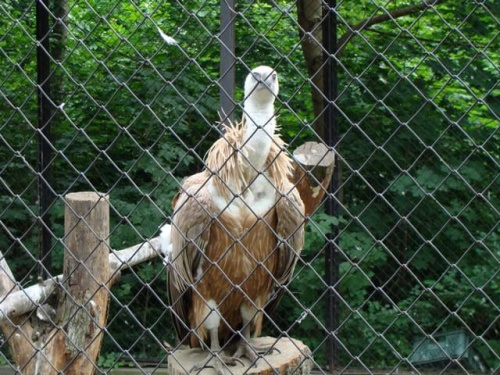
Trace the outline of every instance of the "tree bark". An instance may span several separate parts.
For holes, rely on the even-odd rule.
[[[37,363],[38,374],[51,375],[63,371],[66,375],[79,374],[94,374],[102,338],[103,329],[106,323],[109,297],[107,287],[109,280],[109,204],[108,197],[94,193],[73,193],[66,196],[65,224],[65,247],[63,280],[64,292],[61,291],[55,320],[58,325],[51,324],[49,333],[41,333]]]
[[[297,0],[297,10],[300,41],[308,72],[310,79],[311,92],[314,112],[314,118],[312,125],[322,140],[324,133],[324,124],[323,111],[324,107],[323,92],[323,71],[322,67],[323,63],[322,32],[322,0]]]
[[[35,352],[31,339],[33,332],[33,328],[27,316],[23,314],[8,320],[0,322],[0,327],[6,340],[9,345],[13,359],[16,364],[19,371],[24,374],[29,374],[34,373],[35,362],[33,359]],[[11,293],[19,290],[14,277],[2,253],[0,251],[0,295],[5,296]]]

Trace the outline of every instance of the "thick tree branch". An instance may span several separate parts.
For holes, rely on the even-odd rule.
[[[7,294],[0,304],[0,322],[9,319],[16,317],[29,312],[35,309],[46,301],[49,296],[53,293],[62,280],[62,274],[55,277],[44,281],[21,290],[10,292],[6,289]],[[161,254],[161,237],[156,237],[145,242],[120,251],[112,251],[109,255],[110,273],[113,274],[128,267],[131,267],[143,262],[154,258]],[[2,265],[2,269],[10,272],[5,261]]]
[[[337,51],[337,55],[340,55],[345,47],[355,34],[371,26],[385,22],[392,19],[395,19],[412,14],[423,9],[434,6],[445,1],[446,0],[431,0],[427,1],[423,1],[419,4],[414,5],[402,8],[395,9],[389,12],[379,15],[375,15],[362,21],[354,26],[350,26],[348,31],[339,39],[337,43],[338,47]]]
[[[34,348],[31,339],[33,332],[33,328],[29,320],[23,316],[17,316],[10,322],[0,321],[0,327],[11,350],[13,358],[19,368],[23,369],[23,373],[34,373],[34,361],[31,361],[34,352]],[[1,251],[0,252],[0,296],[7,295],[11,295],[11,293],[19,293],[19,287]]]

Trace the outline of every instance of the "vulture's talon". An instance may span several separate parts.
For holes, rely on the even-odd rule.
[[[239,342],[234,357],[239,358],[243,356],[249,359],[254,367],[257,367],[257,361],[262,357],[275,354],[274,352],[276,351],[280,354],[282,354],[280,350],[274,346],[262,346],[260,347],[256,346],[252,346],[248,341],[244,340]]]
[[[272,355],[276,354],[273,352],[278,352],[278,354],[282,354],[281,350],[275,347],[270,347],[265,350],[266,351],[268,351],[266,355]]]
[[[255,346],[253,347],[256,352],[264,356],[270,355],[274,355],[276,350],[279,354],[283,354],[282,353],[275,345],[268,345],[266,346]]]
[[[244,366],[244,363],[238,358],[222,355],[215,355],[209,354],[208,357],[194,365],[190,370],[189,373],[193,373],[196,374],[206,368],[213,368],[218,375],[226,375],[225,370],[229,366],[234,366],[238,363]]]

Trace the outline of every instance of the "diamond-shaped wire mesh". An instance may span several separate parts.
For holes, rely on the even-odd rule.
[[[159,229],[166,223],[186,242],[180,261],[153,256],[139,264],[112,273],[113,283],[100,283],[110,296],[109,312],[103,335],[101,353],[93,366],[98,373],[129,365],[145,373],[159,373],[184,345],[206,339],[201,345],[209,352],[214,349],[203,330],[213,323],[215,309],[238,294],[251,310],[264,315],[262,336],[301,339],[310,349],[314,370],[323,373],[425,372],[496,373],[500,370],[500,133],[500,1],[409,0],[405,1],[339,1],[329,14],[325,0],[284,0],[235,2],[235,119],[243,118],[245,78],[255,66],[269,65],[278,71],[280,90],[275,102],[279,133],[286,147],[274,139],[271,143],[278,151],[269,165],[288,157],[306,141],[323,142],[326,126],[335,126],[336,185],[325,200],[338,206],[338,216],[332,216],[322,202],[309,217],[300,211],[300,204],[287,192],[267,168],[250,165],[277,196],[271,209],[280,221],[299,214],[301,223],[284,235],[278,225],[258,211],[263,201],[239,199],[255,192],[244,176],[233,176],[247,184],[239,190],[225,180],[220,188],[232,191],[216,215],[212,209],[217,193],[205,199],[199,191],[208,191],[237,155],[240,164],[251,164],[254,149],[235,143],[219,122],[221,2],[213,0],[174,1],[56,0],[49,3],[50,77],[51,135],[44,140],[51,150],[46,183],[52,195],[48,229],[51,236],[51,279],[63,273],[66,234],[64,227],[65,194],[90,190],[110,195],[110,209],[109,249],[122,250],[143,242],[157,250]],[[73,299],[63,283],[39,281],[40,196],[39,141],[46,134],[39,128],[35,0],[0,2],[0,231],[2,310],[10,294],[36,303],[24,314],[1,315],[0,365],[26,372],[11,350],[14,340],[24,339],[33,355],[28,362],[51,357],[37,340],[61,324],[68,346],[77,345],[63,327],[76,316],[62,317],[56,312],[60,298]],[[333,56],[338,95],[334,102],[338,124],[324,123],[325,101],[323,23],[335,14],[338,49]],[[301,246],[294,247],[294,236],[300,237],[301,224],[305,224],[305,242],[292,275],[284,282],[270,264],[277,254],[298,255]],[[167,274],[185,277],[180,265],[185,250],[193,251],[185,294],[167,296]],[[259,277],[269,279],[269,293],[280,287],[284,295],[272,315],[266,307],[274,301],[258,301],[252,293]],[[335,312],[325,310],[332,288],[325,280],[325,257],[332,240],[336,256]],[[221,325],[231,326],[221,345],[232,335],[246,342],[239,304],[235,304],[236,321],[227,314],[217,315]],[[221,137],[232,155],[212,169],[207,163],[212,145]],[[211,311],[193,323],[177,307],[196,299]],[[229,242],[214,261],[205,250],[218,240],[206,236],[217,228]],[[245,234],[254,232],[270,238],[267,256],[255,255],[267,245],[245,243]],[[59,293],[40,300],[26,289],[34,285],[52,285]],[[215,302],[201,291],[203,282],[222,284],[223,296]],[[211,177],[190,191],[184,179],[202,171]],[[242,256],[252,264],[251,271],[236,280],[233,271],[243,267],[232,259]],[[226,220],[236,207],[254,220],[243,228],[237,218]],[[98,323],[90,303],[79,306],[92,326]],[[206,217],[209,223],[184,228],[179,215],[194,220]],[[336,355],[333,369],[326,353],[333,341]],[[175,324],[186,337],[176,338]],[[279,202],[292,205],[280,212]],[[336,313],[336,327],[327,326]]]

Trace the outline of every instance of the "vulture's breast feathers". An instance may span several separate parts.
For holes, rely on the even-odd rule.
[[[211,176],[210,180],[207,185],[214,204],[220,214],[227,214],[236,218],[242,215],[251,215],[261,219],[272,210],[276,202],[278,196],[291,188],[290,179],[292,172],[292,166],[291,161],[284,151],[285,144],[277,134],[273,136],[270,150],[263,171],[257,172],[248,159],[248,146],[243,145],[243,140],[245,132],[245,124],[226,126],[224,136],[215,142],[208,152],[206,159],[206,167]]]

